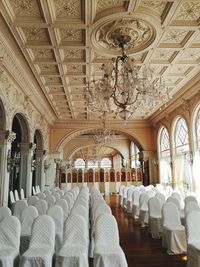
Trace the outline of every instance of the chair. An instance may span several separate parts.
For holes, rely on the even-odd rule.
[[[192,201],[197,203],[198,204],[197,200],[195,196],[187,196],[184,201],[185,201],[185,206],[187,202],[191,202]]]
[[[192,211],[186,215],[186,225],[187,245],[187,267],[200,267],[200,226],[199,228],[200,222],[200,212],[198,211]]]
[[[21,228],[20,245],[20,254],[22,254],[28,249],[31,235],[32,226],[33,222],[38,215],[38,211],[37,211],[36,207],[32,206],[29,206],[23,210],[21,214]]]
[[[122,185],[119,187],[119,201],[120,207],[122,207],[123,201],[123,191],[125,187],[126,186]]]
[[[60,206],[63,210],[64,221],[68,218],[69,214],[69,210],[67,202],[65,199],[60,199],[56,201],[56,205]]]
[[[139,198],[142,193],[139,191],[134,191],[132,195],[132,216],[135,220],[136,219],[139,217]]]
[[[21,188],[20,193],[21,200],[24,200],[25,198],[24,192],[23,188]]]
[[[56,262],[55,267],[63,267],[67,266],[74,267],[89,267],[88,258],[88,245],[87,241],[88,232],[88,228],[85,221],[83,217],[79,215],[70,215],[70,216],[66,221],[64,229],[64,238],[63,245],[59,252],[57,253],[56,258]]]
[[[39,199],[38,197],[34,195],[35,196],[29,196],[27,200],[28,205],[30,206],[30,205],[34,206],[35,204]]]
[[[56,201],[54,196],[52,195],[47,195],[45,199],[47,201],[48,207],[49,208],[55,204],[55,200]]]
[[[34,186],[32,186],[32,191],[33,195],[36,195],[36,190]]]
[[[10,191],[9,194],[11,204],[14,204],[16,202],[15,199],[13,192],[14,191]]]
[[[6,217],[11,216],[11,210],[7,207],[0,207],[0,222]]]
[[[52,261],[54,252],[55,238],[55,225],[53,220],[50,216],[46,215],[39,215],[35,220],[33,224],[31,238],[29,248],[20,258],[20,262],[19,267],[36,266],[48,267],[52,267]]]
[[[48,208],[48,204],[47,204],[46,200],[42,199],[39,199],[35,204],[34,206],[37,208],[38,212],[39,215],[43,215],[46,214]]]
[[[119,244],[119,237],[118,226],[116,220],[114,216],[110,214],[103,214],[98,217],[96,222],[95,233],[95,237],[94,258],[94,267],[126,267],[128,266],[126,260],[124,253]]]
[[[24,209],[28,206],[26,202],[23,200],[19,200],[14,204],[13,211],[13,215],[16,216],[20,221],[21,217],[21,214],[23,210]]]
[[[162,212],[161,214],[162,207],[158,198],[156,197],[151,197],[148,202],[149,216],[149,226],[150,232],[152,236],[152,238],[158,239],[161,237],[162,231],[162,221],[161,223],[162,216]]]
[[[55,198],[55,201],[59,200],[61,198],[59,193],[57,192],[52,192],[52,196],[56,197]]]
[[[56,205],[54,205],[50,207],[47,212],[47,215],[51,216],[54,221],[55,225],[55,249],[56,253],[61,247],[63,240],[63,210],[60,206]]]
[[[19,254],[20,236],[20,231],[21,229],[20,222],[17,217],[11,216],[6,216],[0,223],[0,266],[5,267],[18,267]]]
[[[157,197],[161,204],[162,206],[165,202],[165,195],[161,193],[157,193],[156,196]]]
[[[139,198],[139,222],[141,225],[141,227],[145,227],[148,222],[149,217],[148,212],[148,205],[149,195],[146,193],[142,193]]]
[[[194,210],[199,211],[200,211],[200,207],[198,206],[197,202],[193,201],[187,201],[185,205],[184,211],[185,213],[185,218],[189,212]]]
[[[15,189],[14,192],[15,199],[16,201],[20,200],[19,197],[18,191]]]
[[[162,211],[163,225],[163,233],[162,246],[167,248],[167,253],[170,255],[186,253],[186,242],[185,227],[181,224],[179,211],[177,207],[174,203],[170,202],[168,202],[163,205]]]
[[[103,214],[112,214],[111,209],[107,204],[103,204],[99,206],[98,206],[94,212],[93,217],[91,224],[91,230],[89,253],[90,257],[93,258],[94,246],[95,235],[96,221],[99,216]]]
[[[40,192],[39,193],[38,192],[36,196],[40,199],[45,199],[46,197],[46,195],[44,193]]]
[[[132,213],[132,197],[134,190],[133,192],[133,188],[129,188],[127,192],[127,213]]]

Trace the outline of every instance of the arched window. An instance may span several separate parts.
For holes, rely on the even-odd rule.
[[[82,169],[85,168],[85,161],[81,158],[77,158],[74,163],[74,168],[78,169]]]
[[[111,160],[108,158],[103,158],[101,161],[101,168],[111,168],[112,166]]]
[[[198,110],[195,120],[195,134],[196,144],[197,150],[200,150],[200,107],[199,105]]]
[[[193,189],[192,188],[192,180],[190,159],[189,156],[190,156],[189,151],[189,145],[188,128],[185,119],[181,117],[179,117],[176,122],[174,126],[174,153],[175,151],[174,160],[174,173],[176,185],[180,188],[185,191]]]
[[[88,170],[90,168],[95,169],[93,168],[98,168],[98,160],[92,160],[88,161]]]
[[[158,139],[159,149],[158,147],[159,155],[159,167],[160,179],[160,183],[165,185],[170,184],[171,184],[172,180],[171,165],[170,149],[169,136],[167,129],[164,127],[163,127],[160,132],[160,136],[159,134]]]

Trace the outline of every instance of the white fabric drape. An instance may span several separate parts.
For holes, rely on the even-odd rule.
[[[159,163],[160,165],[160,178],[161,184],[166,184],[172,181],[172,177],[170,164],[169,157],[165,158],[161,158]]]
[[[193,170],[193,187],[197,197],[198,202],[200,202],[200,151],[196,151],[194,157],[192,172]]]

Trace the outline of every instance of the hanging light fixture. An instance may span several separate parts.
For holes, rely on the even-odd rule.
[[[107,129],[105,124],[106,120],[106,113],[105,110],[102,118],[103,127],[101,128],[96,129],[96,130],[92,136],[93,140],[94,140],[95,144],[99,146],[99,148],[103,145],[105,145],[105,143],[114,139],[115,137],[115,132],[112,130],[108,128]]]
[[[169,99],[168,89],[165,85],[163,77],[156,77],[151,69],[146,66],[141,66],[136,65],[134,60],[127,56],[125,52],[125,45],[131,41],[130,36],[115,32],[112,37],[114,46],[121,48],[122,54],[113,59],[108,61],[102,65],[103,77],[97,81],[93,80],[87,84],[87,96],[89,111],[108,112],[117,111],[119,117],[126,121],[129,119],[132,114],[139,110],[144,110],[147,112],[156,106],[166,103]]]

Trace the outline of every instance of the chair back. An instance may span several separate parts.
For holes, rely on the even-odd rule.
[[[11,192],[10,190],[9,195],[11,204],[15,203],[15,198],[12,190]]]
[[[180,209],[180,203],[178,199],[172,196],[171,196],[169,197],[168,197],[166,202],[171,202],[175,204],[177,207],[179,211]]]
[[[185,206],[187,202],[191,202],[192,201],[197,203],[198,204],[197,200],[195,196],[187,196],[184,201],[185,202]]]
[[[71,214],[67,220],[66,220],[64,228],[64,237],[63,246],[71,245],[75,246],[77,245],[78,246],[82,245],[82,246],[86,247],[88,243],[88,228],[84,219],[81,215],[75,214]]]
[[[19,199],[19,195],[17,190],[15,188],[14,192],[15,200],[18,201]]]
[[[45,199],[46,197],[46,195],[44,193],[40,192],[38,194],[37,192],[37,197],[40,199]]]
[[[101,214],[97,219],[95,225],[95,245],[99,245],[111,247],[119,246],[119,235],[118,226],[115,217],[111,214]]]
[[[200,222],[200,212],[198,211],[192,211],[188,213],[186,217],[186,229],[187,243],[190,244],[199,243],[200,237],[200,226],[199,228]]]
[[[0,248],[5,247],[15,248],[18,252],[19,251],[20,241],[20,235],[21,227],[19,219],[14,216],[6,216],[0,223]]]
[[[21,188],[20,193],[21,200],[23,200],[25,197],[23,188]]]
[[[33,223],[32,232],[29,248],[36,248],[45,247],[50,249],[53,251],[54,251],[55,241],[55,225],[54,221],[50,216],[46,215],[40,215],[35,219]]]
[[[56,201],[56,205],[60,206],[63,210],[63,215],[65,221],[68,217],[69,215],[69,210],[67,202],[65,199],[60,199]]]
[[[140,195],[143,193],[140,191],[134,191],[132,195],[133,200],[133,204],[135,205],[139,205],[139,201]]]
[[[33,206],[29,206],[23,210],[21,214],[21,236],[30,236],[31,234],[32,226],[33,222],[38,216],[38,210]]]
[[[34,206],[35,204],[39,199],[36,195],[34,196],[29,196],[27,200],[28,205],[30,206],[30,205]]]
[[[54,205],[52,206],[48,209],[47,214],[48,215],[54,220],[55,226],[55,233],[58,233],[63,232],[63,211],[61,207],[57,205]]]
[[[46,214],[48,207],[47,201],[43,199],[39,199],[35,204],[34,206],[37,208],[38,212],[39,215],[43,215]]]
[[[21,214],[24,209],[28,206],[26,202],[23,200],[19,200],[14,204],[13,211],[13,215],[16,216],[20,221],[21,217]]]
[[[11,210],[7,207],[0,207],[0,223],[5,217],[10,216],[11,216]]]
[[[49,208],[55,204],[56,200],[54,196],[52,195],[47,195],[45,199],[47,201],[48,207]]]
[[[200,211],[200,207],[198,206],[197,202],[193,201],[187,201],[185,204],[184,211],[186,217],[187,215],[190,211]]]
[[[148,202],[149,216],[152,217],[158,217],[156,216],[161,217],[162,215],[162,211],[161,213],[162,208],[159,200],[157,197],[153,197],[149,199]]]
[[[167,202],[163,205],[162,210],[162,216],[163,224],[164,226],[171,225],[179,225],[180,227],[181,223],[180,216],[178,208],[173,202]]]

